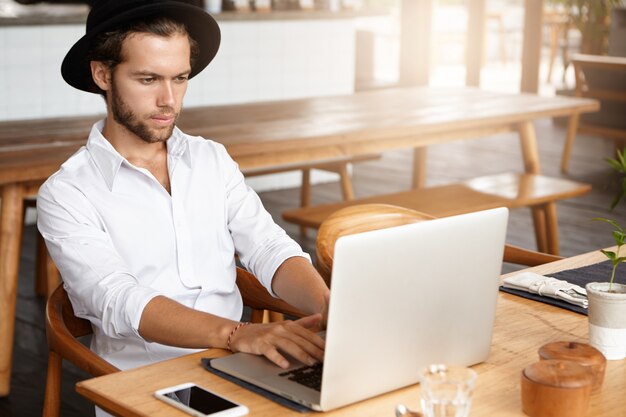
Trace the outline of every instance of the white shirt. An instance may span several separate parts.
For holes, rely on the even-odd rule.
[[[237,165],[229,156],[222,145],[202,138],[186,135],[176,128],[167,142],[168,166],[171,188],[171,196],[147,169],[135,167],[119,154],[101,133],[105,121],[93,125],[87,144],[65,162],[59,171],[50,177],[40,189],[38,199],[38,227],[61,274],[76,315],[89,320],[95,330],[91,349],[118,368],[126,369],[196,351],[148,342],[139,336],[138,327],[143,309],[153,297],[164,295],[186,306],[234,320],[242,318],[242,300],[236,285],[235,252],[239,255],[241,263],[271,292],[272,279],[277,268],[287,259],[294,256],[309,257],[273,220],[254,191],[247,187]]]

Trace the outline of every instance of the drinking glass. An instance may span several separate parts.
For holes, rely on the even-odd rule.
[[[467,417],[471,406],[471,399],[477,377],[476,372],[468,368],[449,366],[441,364],[435,364],[427,367],[421,371],[419,376],[420,380],[421,406],[425,417]]]

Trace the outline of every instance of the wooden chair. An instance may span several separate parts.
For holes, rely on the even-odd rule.
[[[91,334],[92,328],[89,321],[75,316],[72,306],[63,285],[59,285],[51,295],[48,300],[46,308],[46,328],[49,351],[49,355],[43,417],[58,417],[60,412],[62,360],[66,359],[84,371],[95,377],[112,373],[120,370],[100,357],[80,342],[77,338]],[[302,312],[282,301],[271,296],[259,282],[249,273],[243,269],[237,268],[237,285],[242,295],[244,304],[252,308],[253,312],[251,321],[256,322],[263,316],[262,310],[267,309],[298,317],[305,316]]]
[[[574,66],[576,81],[575,96],[594,98],[601,101],[601,108],[600,112],[582,116],[578,114],[573,114],[568,131],[561,162],[561,172],[568,173],[569,161],[575,137],[578,132],[614,139],[616,147],[626,145],[626,122],[624,118],[626,111],[626,57],[605,56],[577,54],[573,58],[572,62]]]
[[[328,285],[330,284],[335,242],[339,237],[357,233],[408,224],[434,219],[432,216],[413,210],[397,206],[382,204],[362,204],[341,209],[333,213],[324,221],[319,229],[316,242],[317,266],[318,270]],[[528,250],[510,245],[505,245],[504,256],[504,261],[529,266],[534,266],[562,259],[558,256]]]

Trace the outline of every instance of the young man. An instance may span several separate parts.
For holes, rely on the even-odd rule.
[[[175,127],[189,79],[202,70],[216,54],[219,44],[219,30],[215,21],[199,8],[175,1],[113,0],[96,2],[88,18],[86,34],[72,48],[63,61],[62,76],[72,87],[105,96],[108,116],[93,126],[87,143],[41,186],[38,201],[38,226],[59,269],[76,314],[91,321],[94,329],[93,350],[117,367],[124,369],[188,353],[193,349],[217,347],[263,355],[280,366],[288,367],[285,352],[310,365],[323,359],[324,341],[310,330],[318,327],[327,308],[328,289],[300,248],[272,220],[255,193],[245,185],[241,172],[220,144],[201,138],[188,136]],[[236,284],[235,254],[270,292],[312,315],[294,322],[241,325],[242,303]]]

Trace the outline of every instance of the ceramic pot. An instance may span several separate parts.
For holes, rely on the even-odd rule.
[[[605,356],[607,360],[618,360],[626,358],[626,285],[618,284],[613,283],[611,292],[609,292],[609,282],[594,282],[586,285],[587,292],[589,303],[588,311],[589,327],[589,340],[591,345],[597,349]]]

